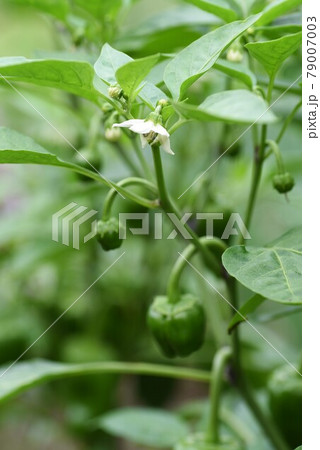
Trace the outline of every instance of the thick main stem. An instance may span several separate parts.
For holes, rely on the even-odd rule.
[[[254,160],[253,172],[250,191],[249,198],[245,218],[245,226],[249,229],[251,223],[252,215],[255,204],[256,199],[261,177],[264,157],[265,147],[265,143],[267,132],[267,126],[263,124],[261,132],[261,137],[260,146],[255,149]],[[243,243],[243,236],[242,241]]]

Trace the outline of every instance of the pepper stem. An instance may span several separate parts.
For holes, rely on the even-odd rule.
[[[279,174],[283,174],[285,171],[284,165],[280,150],[278,145],[275,141],[271,140],[267,140],[266,143],[270,148],[270,150],[274,155],[276,159],[278,170]]]
[[[224,370],[227,362],[231,358],[232,354],[232,349],[229,347],[221,347],[215,355],[213,361],[211,374],[210,391],[210,409],[209,422],[207,430],[207,438],[209,442],[216,443],[220,443],[219,422],[219,416],[220,396],[223,379]]]
[[[130,185],[137,185],[145,187],[151,191],[152,193],[157,194],[157,189],[155,185],[149,181],[145,179],[136,177],[130,177],[119,181],[118,186],[122,187]],[[112,205],[119,191],[113,188],[108,193],[105,200],[103,208],[102,219],[105,220],[109,218],[111,214]]]
[[[167,290],[168,298],[170,303],[174,303],[178,302],[180,297],[180,293],[179,284],[182,273],[187,264],[189,259],[199,250],[193,244],[189,244],[179,256],[176,262],[173,267],[169,278]],[[221,254],[226,248],[225,244],[219,239],[214,237],[210,238],[204,237],[199,239],[201,246],[208,247],[214,249],[217,253]]]

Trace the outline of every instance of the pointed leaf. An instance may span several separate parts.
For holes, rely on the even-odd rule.
[[[117,82],[117,72],[121,67],[134,62],[132,58],[124,53],[112,48],[109,44],[105,44],[102,49],[99,57],[94,65],[94,69],[98,77],[110,86]],[[158,88],[148,81],[139,93],[139,97],[151,108],[155,107],[158,100],[162,98],[167,98],[165,94]],[[125,79],[122,80],[121,70],[120,74],[122,82],[126,83]],[[139,75],[136,70],[136,80]],[[153,66],[152,64],[147,73]],[[137,69],[136,65],[132,66]],[[153,59],[158,55],[154,55]],[[152,58],[150,62],[154,62]],[[125,87],[128,88],[129,84]],[[141,80],[138,84],[140,84]]]
[[[176,415],[172,413],[151,408],[126,408],[113,411],[105,415],[98,419],[99,427],[105,431],[115,436],[123,438],[131,442],[148,447],[159,448],[171,448],[181,439],[189,433],[189,429],[185,422]]]
[[[185,103],[179,103],[174,107],[186,117],[200,120],[215,121],[222,121],[232,123],[271,123],[276,122],[277,118],[268,107],[267,103],[259,96],[247,90],[233,90],[229,91],[225,91],[209,96],[203,103],[198,106]]]
[[[3,77],[10,82],[25,82],[43,86],[55,88],[63,90],[88,99],[96,102],[99,94],[95,89],[93,85],[94,71],[90,63],[85,61],[81,61],[58,59],[49,59],[29,60],[23,57],[4,57],[0,59],[0,71]],[[6,80],[0,79],[3,84]]]
[[[296,228],[287,233],[272,243],[265,247],[233,246],[226,250],[221,258],[224,266],[230,275],[234,276],[238,281],[251,290],[267,298],[281,303],[292,304],[301,304],[301,261],[302,257],[301,246],[301,228]]]
[[[258,294],[257,294],[252,297],[243,305],[241,307],[238,312],[234,315],[228,326],[228,333],[230,334],[234,329],[237,326],[242,322],[246,320],[248,315],[256,310],[266,299]]]
[[[49,152],[37,144],[34,140],[15,131],[4,127],[0,127],[0,164],[34,164],[56,166],[70,169],[75,172],[86,176],[104,184],[111,188],[112,187],[116,189],[118,193],[131,200],[148,208],[153,207],[153,202],[149,201],[138,195],[129,191],[125,188],[114,183],[104,177],[92,167],[92,171],[72,163],[70,163],[59,158],[55,155]]]
[[[248,28],[253,25],[260,16],[254,15],[243,21],[233,22],[218,28],[195,41],[179,53],[170,61],[165,70],[164,75],[164,80],[172,95],[175,100],[179,99],[188,87],[212,67],[224,49],[229,45]]]
[[[268,4],[268,5],[262,12],[261,18],[257,21],[256,25],[259,26],[270,23],[271,22],[278,17],[283,15],[286,12],[298,7],[301,3],[301,0],[276,0]]]
[[[133,98],[135,92],[141,83],[145,78],[158,61],[160,56],[161,55],[158,54],[128,62],[119,68],[116,72],[116,78],[118,82],[124,91],[127,96],[131,99]]]
[[[229,3],[225,0],[186,0],[187,2],[192,4],[198,7],[203,10],[211,13],[227,22],[235,21],[238,17],[235,11],[231,7]]]
[[[99,78],[100,78],[104,81],[109,85],[116,83],[116,71],[122,66],[133,60],[130,56],[126,55],[126,54],[115,49],[108,44],[105,44],[102,48],[100,55],[98,59],[94,65],[94,69]]]
[[[302,33],[300,32],[295,34],[291,34],[274,40],[268,41],[249,43],[246,46],[252,56],[258,60],[263,66],[270,76],[274,76],[277,72],[283,62],[301,46],[302,40]]]
[[[257,82],[255,74],[251,71],[248,67],[241,63],[228,61],[226,60],[220,59],[215,63],[214,68],[230,76],[231,77],[239,79],[243,82],[251,89],[255,86]]]

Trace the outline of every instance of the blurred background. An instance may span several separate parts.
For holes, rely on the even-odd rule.
[[[77,250],[51,240],[51,216],[72,201],[100,212],[107,191],[95,182],[85,181],[65,170],[51,167],[3,165],[0,169],[0,260],[1,270],[0,363],[4,364],[15,359],[125,250],[123,258],[71,308],[65,316],[28,351],[24,359],[41,358],[66,362],[82,362],[116,360],[167,363],[152,340],[145,323],[146,311],[154,296],[165,292],[168,274],[178,254],[185,246],[182,240],[158,241],[146,236],[129,236],[120,250],[104,253],[93,238]],[[1,0],[0,30],[0,56],[23,56],[30,58],[69,55],[95,62],[105,41],[136,58],[157,52],[174,53],[220,23],[219,19],[184,2],[157,0],[156,6],[150,1],[106,1],[102,12],[98,2],[72,1],[65,20],[65,1],[48,2],[44,11],[41,1]],[[0,411],[0,441],[2,450],[66,449],[70,450],[131,449],[139,448],[116,439],[94,426],[94,419],[112,409],[124,406],[141,405],[177,409],[192,401],[206,399],[207,387],[193,383],[135,376],[103,376],[99,375],[51,383],[32,390],[2,405]],[[102,112],[85,100],[54,90],[20,83],[16,86],[44,117],[81,151],[86,149],[93,140],[101,163],[101,173],[115,181],[133,173],[122,157],[117,145],[106,141],[102,123],[96,127]],[[266,244],[301,222],[301,125],[298,117],[286,132],[281,148],[287,169],[294,175],[296,184],[287,201],[272,188],[272,175],[277,171],[273,160],[267,160],[251,230],[252,244]],[[243,215],[249,190],[252,156],[251,136],[249,132],[178,202],[184,211],[223,212],[227,218],[231,211]],[[193,123],[179,129],[171,140],[176,157],[164,157],[165,174],[174,199],[245,130],[245,126],[227,126],[221,123]],[[30,136],[50,151],[69,160],[75,160],[74,151],[12,87],[0,82],[0,124]],[[229,341],[226,329],[230,314],[228,306],[193,272],[183,277],[183,289],[195,293],[202,298],[208,313],[207,339],[203,348],[186,360],[172,363],[209,369],[215,348]],[[291,361],[299,360],[301,327],[299,313],[282,318],[283,306],[266,302],[260,309],[255,325]],[[263,388],[271,370],[283,362],[254,331],[242,325],[241,333],[244,349],[244,358],[251,380],[257,388]],[[196,104],[211,93],[238,86],[213,69],[189,90],[189,101]],[[284,66],[278,79],[287,85],[299,76],[300,60],[292,57]],[[295,92],[289,92],[275,106],[274,111],[284,118],[298,100]],[[118,198],[113,212],[144,212],[142,208]],[[242,411],[243,406],[235,395],[226,402],[232,410]],[[120,146],[134,161],[135,155],[125,138]],[[206,272],[220,292],[225,293],[225,285]],[[150,75],[161,84],[162,66]],[[270,311],[279,313],[279,320],[267,321]],[[248,299],[251,293],[242,288],[241,301]],[[270,137],[275,136],[279,128],[270,126]],[[246,410],[248,423],[253,420]],[[144,153],[152,163],[147,148]]]

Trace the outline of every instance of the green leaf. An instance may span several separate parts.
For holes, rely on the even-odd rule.
[[[242,322],[246,320],[248,315],[256,310],[266,299],[260,295],[258,294],[257,294],[252,297],[243,305],[241,307],[238,312],[234,315],[228,326],[228,333],[230,334],[234,329],[237,326]]]
[[[67,364],[42,360],[32,360],[17,363],[11,366],[7,365],[0,367],[0,401],[5,400],[21,392],[48,381],[73,376],[79,376],[102,373],[109,374],[119,373],[126,374],[134,374],[155,375],[183,379],[190,379],[205,382],[209,382],[211,373],[194,369],[167,366],[143,363],[137,363],[115,362],[111,361],[75,364]]]
[[[255,74],[251,71],[248,67],[241,63],[228,61],[226,60],[220,59],[215,63],[214,68],[230,76],[231,77],[239,79],[243,82],[251,89],[255,86],[257,82]]]
[[[30,6],[35,8],[42,12],[49,14],[61,20],[65,20],[67,14],[69,9],[69,4],[67,0],[10,0],[10,5],[13,5]]]
[[[143,58],[128,62],[119,68],[116,72],[116,78],[118,82],[124,91],[127,96],[131,99],[134,97],[134,94],[138,87],[158,61],[160,56],[161,55],[157,54]]]
[[[174,105],[176,109],[188,118],[211,121],[222,121],[232,123],[271,123],[276,122],[277,118],[268,107],[267,103],[259,96],[247,90],[233,90],[229,91],[225,91],[214,94],[206,98],[204,102],[198,106],[181,103]]]
[[[115,12],[122,7],[122,0],[113,0],[110,2],[103,0],[89,0],[91,1],[83,0],[73,0],[72,3],[74,7],[81,9],[87,12],[97,19],[103,22],[105,21],[106,16]]]
[[[198,7],[203,10],[211,13],[227,22],[235,21],[238,17],[235,11],[233,10],[228,2],[224,0],[186,0],[187,2],[192,4]]]
[[[98,419],[99,427],[105,431],[115,436],[123,438],[134,443],[148,447],[165,448],[173,447],[177,442],[189,433],[189,428],[178,416],[172,413],[151,408],[123,408],[107,414]]]
[[[109,44],[105,44],[102,49],[98,59],[94,65],[94,69],[98,77],[110,86],[117,82],[117,76],[119,76],[119,69],[123,66],[127,66],[127,64],[136,62],[132,58],[124,53],[112,48]],[[158,88],[148,81],[146,83],[139,93],[139,97],[151,108],[155,108],[157,101],[163,98],[167,98],[167,96]],[[157,61],[152,59],[159,56],[157,55],[151,56],[150,63],[154,61],[154,62],[148,70],[146,75]],[[137,70],[139,63],[137,65],[133,65],[136,75],[136,81],[139,77],[139,74]],[[120,70],[121,79],[123,83],[127,83],[125,79],[122,80],[122,73]],[[143,58],[144,60],[149,58]],[[143,80],[140,80],[139,84]],[[128,81],[127,88],[129,85]]]
[[[256,28],[256,32],[262,32],[264,36],[268,38],[269,39],[276,39],[282,37],[283,35],[294,34],[302,31],[302,26],[297,24],[284,24],[286,25],[268,26],[264,26]]]
[[[234,276],[238,281],[251,290],[271,300],[288,304],[301,304],[301,259],[302,254],[301,249],[301,229],[297,228],[290,231],[272,243],[265,247],[234,246],[226,250],[222,257],[222,261],[224,266],[230,275]]]
[[[167,99],[167,96],[165,95],[163,91],[153,84],[149,82],[146,82],[141,90],[138,95],[141,99],[150,109],[154,109],[156,106],[158,101],[162,99]]]
[[[4,57],[0,59],[0,70],[3,77],[11,83],[18,82],[25,82],[48,87],[60,89],[96,102],[99,94],[93,86],[94,72],[93,68],[90,63],[84,61],[49,59],[29,60],[23,57]],[[1,82],[7,84],[2,78]]]
[[[35,164],[57,166],[71,168],[69,167],[74,165],[62,160],[55,155],[47,151],[32,139],[13,130],[4,127],[0,127],[0,163],[3,164],[11,163],[18,164]]]
[[[179,99],[183,94],[187,88],[211,68],[219,57],[222,51],[235,39],[243,33],[248,28],[255,23],[260,16],[254,15],[243,21],[233,22],[218,28],[195,41],[179,53],[170,61],[165,70],[164,75],[164,80],[172,95],[175,100]]]
[[[86,176],[106,185],[110,188],[112,187],[116,189],[118,193],[131,200],[148,208],[153,207],[153,202],[145,199],[138,195],[129,191],[104,177],[92,167],[93,170],[89,170],[75,164],[62,160],[55,155],[49,152],[42,147],[36,144],[34,140],[15,131],[4,127],[0,127],[0,164],[34,164],[56,166],[70,169],[75,172]]]
[[[117,80],[116,79],[116,73],[119,68],[129,62],[133,61],[131,57],[122,52],[115,49],[108,44],[104,44],[99,57],[94,65],[94,69],[99,78],[100,78],[104,81],[109,85],[115,84]]]
[[[274,40],[268,41],[249,43],[245,46],[253,57],[257,59],[263,66],[269,75],[270,77],[275,75],[283,62],[301,46],[302,40],[302,34],[300,31],[299,33],[288,35]]]
[[[276,18],[283,15],[284,13],[297,7],[301,4],[301,0],[277,0],[270,3],[262,12],[261,18],[257,21],[256,25],[259,26],[270,23]]]

